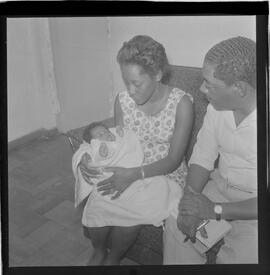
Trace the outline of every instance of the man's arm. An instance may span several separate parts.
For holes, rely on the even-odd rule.
[[[258,219],[257,218],[257,198],[253,198],[245,200],[239,202],[227,203],[222,203],[223,212],[222,215],[222,219],[242,220]]]
[[[210,172],[210,171],[199,165],[195,164],[191,164],[189,168],[187,177],[185,190],[188,191],[190,191],[190,187],[194,192],[201,193],[209,178]]]
[[[217,158],[218,154],[218,147],[216,123],[216,113],[212,106],[208,104],[207,112],[205,116],[203,124],[197,136],[197,141],[194,146],[192,154],[189,163],[189,169],[187,177],[187,181],[186,186],[188,186],[196,192],[201,193],[208,180],[210,172],[214,169],[214,163]]]
[[[179,207],[179,211],[180,215],[185,216],[192,216],[196,217],[200,219],[215,219],[216,215],[214,212],[214,206],[217,202],[211,201],[208,197],[203,194],[196,194],[191,192],[185,194],[181,201]],[[242,201],[234,202],[227,202],[225,203],[221,202],[222,208],[223,210],[221,215],[221,219],[232,220],[250,220],[257,219],[257,198],[251,198]]]
[[[193,149],[193,152],[189,162],[189,169],[185,188],[185,192],[183,197],[180,201],[179,208],[179,214],[177,220],[177,225],[180,230],[191,239],[192,242],[196,242],[195,241],[196,230],[198,226],[202,221],[200,217],[192,216],[182,215],[182,203],[188,196],[191,192],[190,191],[197,193],[201,193],[208,180],[210,172],[214,168],[214,163],[218,155],[218,148],[216,138],[215,129],[215,117],[213,114],[213,108],[208,104],[207,112],[205,116],[203,124],[197,136],[197,141]]]

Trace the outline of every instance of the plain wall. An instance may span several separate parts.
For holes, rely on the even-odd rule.
[[[111,35],[110,39],[111,61],[113,73],[114,95],[125,88],[121,78],[119,67],[116,61],[117,52],[121,47],[124,42],[139,34],[144,34],[150,36],[162,44],[165,48],[170,64],[177,65],[197,67],[202,66],[204,56],[209,49],[215,44],[225,39],[236,36],[245,36],[254,40],[256,39],[256,21],[255,16],[154,16],[150,17],[113,17],[109,18],[110,29]]]
[[[224,39],[234,36],[242,35],[255,40],[255,16],[157,16],[153,17],[94,17],[60,18],[8,19],[7,30],[8,42],[8,142],[40,128],[50,129],[56,126],[61,132],[85,125],[95,120],[100,120],[112,115],[114,96],[120,91],[125,89],[116,59],[116,55],[123,42],[138,34],[148,34],[164,45],[171,64],[177,65],[201,67],[204,55],[211,46]],[[48,24],[49,37],[52,50],[56,91],[57,95],[53,98],[51,89],[48,83],[50,79],[48,73],[50,63],[46,62],[48,54],[46,47],[47,40],[43,36],[44,23]],[[53,101],[60,104],[60,112],[56,113]]]
[[[108,44],[107,19],[104,17],[96,18],[49,18],[55,71],[56,84],[61,111],[57,117],[57,123],[59,131],[65,131],[74,128],[86,125],[93,121],[103,119],[108,117],[111,104],[110,99],[112,96],[112,88],[110,62]]]
[[[43,56],[44,44],[43,37],[39,37],[40,30],[43,23],[41,19],[13,19],[9,18],[7,21],[7,84],[8,92],[7,96],[8,104],[8,141],[11,141],[42,128],[50,129],[56,127],[56,120],[51,107],[47,89],[43,68],[41,62],[41,57]]]

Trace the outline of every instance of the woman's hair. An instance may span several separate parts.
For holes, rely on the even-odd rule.
[[[145,72],[154,77],[160,70],[162,73],[162,81],[169,76],[169,66],[167,57],[164,46],[150,37],[145,35],[137,35],[128,41],[123,43],[123,44],[117,55],[117,61],[120,65],[133,64],[139,65],[143,68]]]
[[[90,124],[84,129],[83,136],[83,140],[87,142],[89,142],[93,139],[91,131],[95,128],[101,126],[101,127],[105,127],[107,130],[107,127],[101,122],[94,122]]]
[[[212,47],[207,53],[205,57],[206,62],[212,63],[217,65],[214,75],[217,78],[224,81],[228,85],[235,83],[235,81],[245,81],[254,88],[256,88],[256,44],[253,40],[243,37],[238,36],[233,38],[228,39],[221,42]]]

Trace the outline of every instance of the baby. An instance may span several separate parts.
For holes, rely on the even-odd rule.
[[[117,148],[116,140],[116,136],[105,126],[102,123],[98,122],[94,122],[88,126],[84,131],[83,136],[83,140],[88,143],[91,144],[94,148],[98,148],[98,150],[95,155],[95,160],[98,161],[104,160],[111,157],[114,152]],[[81,161],[84,165],[88,167],[88,168],[93,167],[93,160],[89,154],[85,153],[82,157]],[[124,135],[124,131],[121,126],[117,126],[116,129],[116,133],[121,137],[125,136]],[[101,142],[97,142],[97,140],[99,141]]]
[[[111,176],[113,172],[104,172],[103,168],[106,167],[113,166],[126,167],[126,168],[139,166],[143,164],[144,154],[138,136],[133,131],[125,129],[120,126],[117,126],[109,129],[101,123],[95,121],[86,128],[83,134],[83,138],[84,142],[80,145],[80,147],[75,153],[72,159],[72,167],[76,182],[75,183],[75,206],[79,205],[82,200],[90,193],[94,190],[96,193],[96,184],[100,181]],[[78,165],[81,163],[89,169],[95,169],[99,172],[99,176],[91,178],[91,183],[87,183],[82,176]]]

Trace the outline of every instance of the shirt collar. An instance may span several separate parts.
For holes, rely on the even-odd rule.
[[[256,108],[245,118],[244,119],[238,126],[237,128],[240,128],[249,126],[255,122],[257,121],[257,110]]]

